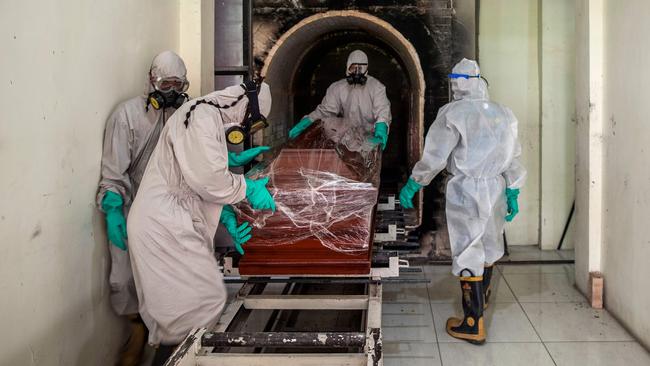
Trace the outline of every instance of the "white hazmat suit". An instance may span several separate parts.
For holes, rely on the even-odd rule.
[[[349,84],[346,79],[339,80],[330,85],[321,103],[313,112],[306,116],[312,121],[333,117],[342,116],[345,121],[353,125],[362,126],[368,130],[371,136],[375,123],[384,121],[389,127],[392,119],[389,101],[387,97],[385,86],[378,80],[371,76],[367,76],[367,80],[364,85],[354,84]],[[367,54],[357,49],[348,56],[346,74],[352,64],[368,64]]]
[[[170,117],[175,110],[171,108],[158,110],[147,106],[147,94],[153,91],[148,75],[145,93],[121,103],[115,110],[107,121],[104,138],[101,172],[101,179],[97,196],[97,203],[99,208],[107,191],[113,191],[122,197],[124,204],[124,212],[126,216],[140,185],[146,166],[155,147],[166,119]],[[138,303],[129,256],[129,252],[110,245],[111,260],[110,283],[112,307],[118,315],[129,315],[138,313]],[[186,68],[181,58],[171,51],[165,51],[154,57],[149,74],[155,78],[186,78]]]
[[[154,344],[173,345],[179,343],[193,327],[211,327],[215,325],[225,304],[227,293],[213,251],[213,239],[223,206],[236,203],[246,198],[246,183],[243,175],[231,173],[228,169],[228,158],[224,124],[241,122],[245,117],[248,101],[244,96],[234,107],[222,110],[207,104],[197,104],[185,126],[186,116],[197,100],[186,103],[170,118],[161,134],[159,143],[152,156],[129,216],[127,226],[130,243],[131,259],[140,302],[140,313],[149,330],[149,343]],[[244,93],[242,86],[234,86],[203,96],[202,100],[228,106]],[[267,117],[271,104],[271,97],[268,85],[262,84],[259,99],[260,112]]]
[[[467,78],[460,77],[452,79],[453,101],[442,107],[427,134],[422,158],[414,167],[411,177],[415,182],[423,186],[428,185],[444,167],[454,176],[448,181],[446,195],[446,215],[453,260],[452,272],[458,277],[465,268],[471,270],[474,276],[481,276],[485,265],[490,265],[502,257],[504,253],[502,233],[505,225],[506,207],[505,188],[518,189],[524,184],[526,172],[518,159],[522,152],[517,137],[518,122],[511,109],[489,100],[486,83],[480,77],[479,65],[474,61],[463,59],[453,69],[451,73],[474,76]]]

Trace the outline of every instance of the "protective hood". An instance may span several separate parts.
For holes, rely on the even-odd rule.
[[[245,91],[241,85],[234,85],[219,91],[216,91],[205,96],[203,100],[223,106],[229,105],[241,98],[242,99],[233,106],[228,108],[219,109],[222,119],[223,125],[242,123],[247,113],[248,100],[245,95]],[[260,87],[258,98],[260,112],[264,117],[268,117],[271,107],[272,101],[269,84],[263,82]]]
[[[451,88],[453,95],[453,100],[459,100],[463,99],[472,100],[485,100],[489,99],[489,96],[486,82],[478,76],[480,76],[480,69],[478,63],[475,61],[464,58],[453,67],[452,74],[457,76],[451,77]],[[471,77],[461,77],[457,75],[469,75]]]
[[[155,56],[151,65],[149,74],[146,79],[146,95],[154,91],[150,81],[150,77],[157,78],[170,78],[168,77],[186,78],[187,71],[183,60],[175,53],[171,51],[164,51]]]
[[[368,58],[366,54],[362,51],[360,50],[356,50],[352,52],[351,52],[348,58],[346,68],[346,75],[349,75],[349,70],[351,65],[354,64],[368,64]],[[367,66],[366,68],[366,74],[367,72]]]

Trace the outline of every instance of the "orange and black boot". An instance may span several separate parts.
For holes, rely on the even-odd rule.
[[[491,295],[491,280],[493,272],[494,265],[492,265],[484,267],[483,280],[484,303],[484,309],[487,309],[489,304],[489,299]]]
[[[447,320],[446,328],[449,335],[456,338],[470,342],[470,343],[479,345],[485,343],[486,337],[483,314],[484,309],[483,276],[471,277],[461,277],[460,280],[462,292],[462,300],[464,315],[462,319],[452,317]]]

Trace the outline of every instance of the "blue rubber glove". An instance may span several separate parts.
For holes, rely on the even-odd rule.
[[[508,222],[511,222],[519,212],[518,203],[517,199],[520,192],[520,189],[514,189],[506,188],[507,211],[507,215],[504,219]]]
[[[118,194],[111,191],[107,191],[102,200],[101,206],[105,213],[106,225],[107,233],[109,241],[118,248],[122,250],[127,250],[125,239],[127,238],[126,222],[123,210],[123,198]]]
[[[244,254],[244,249],[243,251],[242,245],[246,242],[252,237],[250,233],[252,229],[249,225],[249,223],[245,222],[238,226],[237,219],[234,209],[229,204],[223,207],[221,214],[220,221],[224,226],[230,234],[235,245],[236,250],[242,255]]]
[[[411,178],[409,178],[405,186],[401,189],[399,197],[401,206],[406,209],[410,209],[414,208],[412,200],[414,196],[422,187],[421,185],[416,182]]]
[[[379,144],[382,150],[385,150],[388,140],[388,125],[384,122],[379,122],[375,124],[374,137],[370,140],[374,144]]]
[[[296,138],[297,137],[309,127],[313,122],[309,117],[305,117],[299,121],[289,132],[289,138],[292,140]]]
[[[274,200],[266,186],[270,178],[268,177],[261,179],[257,180],[253,180],[245,178],[247,186],[246,189],[246,196],[253,209],[260,210],[270,209],[275,212],[276,208]]]
[[[228,152],[228,163],[229,167],[240,167],[245,165],[249,163],[254,159],[260,154],[271,149],[267,146],[260,146],[245,150],[239,153],[232,152]]]

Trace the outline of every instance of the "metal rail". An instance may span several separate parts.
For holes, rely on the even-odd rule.
[[[322,348],[340,348],[363,347],[366,342],[366,334],[361,332],[254,332],[228,332],[224,333],[214,332],[206,332],[201,339],[201,346],[206,347],[299,347]]]

